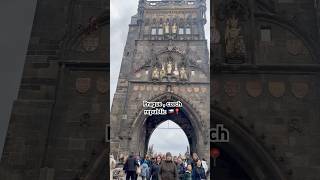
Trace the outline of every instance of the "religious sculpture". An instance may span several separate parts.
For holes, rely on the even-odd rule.
[[[177,24],[175,22],[172,27],[172,33],[175,34],[177,33]]]
[[[180,68],[180,80],[187,80],[188,79],[186,70],[184,66]]]
[[[167,23],[164,23],[164,32],[165,34],[169,34],[170,33],[170,29],[169,22],[165,22]]]
[[[175,64],[175,70],[173,72],[173,76],[174,74],[175,78],[179,78],[179,71],[177,67],[177,64]]]
[[[238,21],[238,19],[234,16],[233,16],[227,20],[225,35],[225,39],[226,53],[227,57],[231,58],[236,57],[240,57],[244,55],[245,53],[245,47],[244,43],[243,38],[240,33],[241,29],[239,26]]]
[[[162,64],[162,69],[160,71],[160,80],[162,80],[165,76],[166,78],[166,73],[165,68]]]
[[[167,74],[170,75],[172,74],[173,66],[172,60],[169,60],[167,64],[167,69],[166,67],[167,71]]]
[[[154,67],[152,74],[152,80],[159,80],[159,72],[158,67]]]

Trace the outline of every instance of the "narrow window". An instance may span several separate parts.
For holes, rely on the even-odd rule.
[[[179,34],[182,34],[180,35],[184,34],[184,28],[180,27],[182,28],[179,28]]]
[[[157,33],[157,28],[152,28],[151,30],[151,34],[154,35],[158,34]]]
[[[260,29],[260,31],[261,37],[260,37],[262,42],[271,42],[271,28],[267,26],[262,26]]]
[[[186,34],[191,34],[191,29],[192,28],[188,27],[186,29]]]

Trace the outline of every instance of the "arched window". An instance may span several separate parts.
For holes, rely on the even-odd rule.
[[[151,35],[157,35],[157,28],[153,27],[151,29]]]
[[[191,27],[188,23],[188,25],[186,25],[185,32],[185,34],[190,35],[191,33]]]

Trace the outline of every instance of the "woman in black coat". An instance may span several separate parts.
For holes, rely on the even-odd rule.
[[[196,163],[196,167],[192,169],[192,180],[201,180],[206,179],[206,176],[204,168],[202,167],[202,163],[200,159],[198,159],[198,161]]]
[[[157,156],[156,161],[151,167],[151,172],[150,172],[152,179],[153,180],[159,180],[160,162],[161,164],[161,156]]]

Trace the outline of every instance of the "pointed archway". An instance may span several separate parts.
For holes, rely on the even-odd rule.
[[[156,152],[156,153],[160,153],[162,154],[167,152],[171,152],[174,155],[184,154],[187,152],[187,148],[191,146],[190,145],[188,138],[186,134],[180,126],[173,121],[171,120],[166,120],[157,126],[152,133],[149,138],[147,143],[148,145],[148,151],[151,146],[152,146],[152,150]]]
[[[135,152],[141,155],[146,153],[148,143],[150,136],[157,126],[163,122],[169,119],[173,121],[180,126],[185,133],[188,139],[190,146],[190,153],[194,152],[198,153],[201,157],[209,159],[209,155],[208,150],[210,145],[209,140],[209,128],[206,128],[198,114],[196,110],[183,98],[173,93],[167,92],[149,100],[153,102],[163,102],[163,103],[176,101],[180,101],[183,105],[178,114],[156,115],[151,116],[147,116],[143,114],[143,107],[139,112],[134,122],[130,126],[129,130],[129,134],[132,134],[130,141],[128,142],[129,152]]]
[[[248,179],[244,180],[263,180],[267,179],[280,180],[288,180],[288,175],[284,173],[282,167],[280,167],[276,160],[270,153],[258,140],[250,131],[250,130],[241,124],[239,120],[223,110],[217,107],[211,107],[211,127],[214,127],[218,124],[223,124],[230,134],[230,138],[228,143],[212,143],[211,146],[219,148],[222,152],[226,154],[230,160],[237,164],[241,167],[242,171]],[[210,175],[214,177],[214,173]]]

